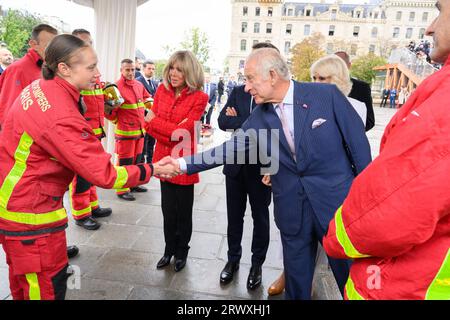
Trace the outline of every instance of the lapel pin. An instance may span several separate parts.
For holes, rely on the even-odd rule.
[[[303,104],[302,106],[304,109],[308,109],[308,105],[307,104]]]

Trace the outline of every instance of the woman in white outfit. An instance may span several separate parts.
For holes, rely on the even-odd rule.
[[[334,54],[323,57],[314,63],[311,68],[311,77],[314,82],[319,82],[324,83],[335,84],[338,88],[347,98],[362,120],[365,126],[367,117],[367,108],[364,102],[348,97],[352,89],[353,84],[350,77],[349,71],[344,61]]]

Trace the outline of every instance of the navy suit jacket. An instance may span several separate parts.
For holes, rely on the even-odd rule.
[[[309,203],[322,228],[326,230],[337,209],[343,204],[355,177],[354,167],[358,175],[371,161],[370,145],[365,134],[365,128],[358,115],[348,101],[334,85],[311,83],[294,83],[294,119],[296,154],[297,162],[292,156],[288,144],[283,132],[281,122],[272,104],[265,104],[255,109],[243,126],[243,131],[238,131],[231,140],[216,148],[186,158],[188,175],[219,166],[225,162],[232,161],[237,153],[245,153],[255,147],[266,148],[271,161],[279,163],[279,170],[272,178],[272,189],[274,198],[274,214],[276,223],[281,232],[286,235],[297,235],[302,225],[303,213],[309,206],[305,206],[305,200]],[[269,140],[272,136],[280,142],[278,155],[271,144],[264,145],[264,139],[256,137],[252,141],[242,139],[245,130],[251,129],[269,129],[268,134]],[[318,121],[323,124],[317,126]]]
[[[159,83],[153,80],[150,81],[154,84],[154,88],[151,88],[151,87],[144,77],[145,76],[141,76],[137,78],[136,79],[136,80],[142,83],[147,91],[153,97],[155,96],[157,88],[158,88]]]
[[[245,86],[236,86],[232,91],[225,106],[222,110],[219,116],[218,121],[219,128],[224,131],[234,131],[241,128],[250,115],[252,110],[257,107],[256,103],[253,101],[252,97],[249,93],[245,92]],[[234,165],[225,165],[223,173],[228,176],[235,177],[238,175],[243,165],[236,164]],[[227,116],[226,113],[228,107],[234,107],[238,115],[237,117]]]
[[[209,99],[208,103],[212,106],[214,106],[217,99],[217,84],[213,83],[208,84],[210,85]],[[205,86],[206,89],[206,84],[204,84]]]

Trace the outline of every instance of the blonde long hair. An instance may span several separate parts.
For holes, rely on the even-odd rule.
[[[344,61],[339,57],[333,54],[324,57],[318,60],[312,65],[311,70],[311,79],[316,73],[323,77],[331,77],[331,83],[336,85],[341,92],[346,96],[348,96],[352,90],[353,84],[351,80],[348,68]]]
[[[187,85],[191,91],[203,90],[204,80],[204,72],[202,67],[192,52],[188,51],[176,51],[170,58],[164,70],[163,75],[163,81],[166,88],[169,89],[170,79],[170,70],[178,61],[178,63],[183,74]]]

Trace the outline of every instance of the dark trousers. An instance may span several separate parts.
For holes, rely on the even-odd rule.
[[[270,235],[269,206],[271,202],[271,189],[263,184],[259,166],[248,166],[243,166],[239,174],[235,177],[226,177],[227,208],[228,224],[227,232],[228,244],[228,261],[233,262],[239,262],[242,255],[242,251],[241,242],[243,233],[244,219],[247,203],[247,195],[250,202],[253,221],[252,254],[252,265],[256,266],[260,266],[264,263],[270,240]]]
[[[386,106],[388,98],[387,96],[383,96],[380,106],[382,108]]]
[[[194,196],[194,185],[184,186],[161,181],[162,209],[164,221],[164,234],[166,247],[165,248],[165,255],[175,255],[176,258],[181,259],[187,258],[192,232],[192,219]]]
[[[312,285],[316,262],[318,243],[322,244],[322,240],[327,231],[323,226],[321,226],[314,213],[309,201],[305,198],[299,200],[303,202],[302,209],[302,225],[297,235],[288,235],[281,232],[281,236],[283,247],[283,254],[286,283],[286,291],[285,298],[289,300],[311,300],[311,295]],[[328,260],[341,293],[343,295],[345,285],[349,276],[350,264],[350,260],[341,260],[328,257]]]
[[[203,119],[207,118],[206,119],[205,125],[206,124],[208,124],[208,126],[211,122],[211,117],[214,110],[215,105],[214,107],[212,104],[209,108],[208,112],[205,114],[207,115],[202,118],[202,123],[204,121]]]
[[[143,152],[146,158],[146,163],[152,163],[153,159],[154,149],[156,141],[153,137],[148,134],[146,134],[145,137],[144,146],[144,150]]]

